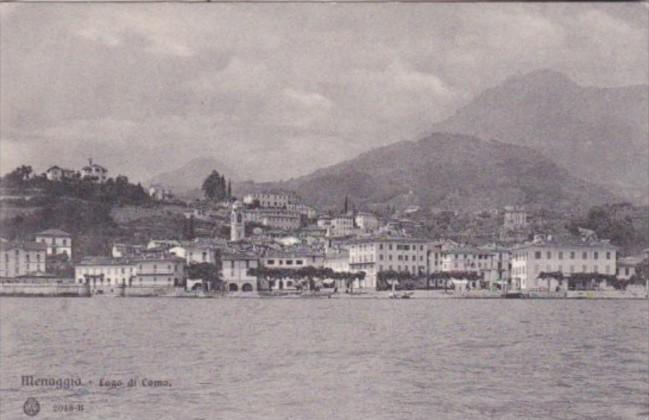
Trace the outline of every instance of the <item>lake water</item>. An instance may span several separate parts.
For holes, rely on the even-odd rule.
[[[649,301],[481,300],[261,299],[122,299],[115,298],[61,299],[0,298],[0,419],[27,419],[22,406],[28,396],[36,396],[42,409],[36,418],[113,419],[384,419],[557,418],[643,419],[649,417]],[[31,374],[50,377],[79,377],[85,384],[75,389],[21,388],[21,376]],[[101,378],[126,381],[137,375],[138,387],[102,388],[97,385]],[[67,402],[83,405],[83,412],[53,413],[55,405]],[[141,378],[170,381],[171,387],[142,387]]]

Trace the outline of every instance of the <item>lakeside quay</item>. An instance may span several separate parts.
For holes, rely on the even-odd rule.
[[[244,292],[202,292],[179,290],[149,289],[127,294],[118,293],[112,294],[92,294],[83,286],[67,283],[60,284],[0,283],[0,297],[93,297],[101,299],[114,297],[121,298],[168,298],[201,299],[209,298],[220,299],[359,299],[401,299],[402,295],[395,295],[390,291],[363,290],[353,293],[333,293],[321,292],[313,294],[305,293],[289,293],[279,294],[263,292],[248,293]],[[600,299],[637,300],[648,299],[646,291],[606,291],[591,291],[541,292],[528,292],[516,294],[516,298],[533,300],[544,299],[566,300],[571,299]],[[480,290],[456,292],[433,289],[434,290],[417,290],[409,291],[408,299],[511,299],[511,296],[505,296],[500,291]]]

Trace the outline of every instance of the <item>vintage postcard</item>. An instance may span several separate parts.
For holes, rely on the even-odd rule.
[[[242,419],[648,419],[649,415],[649,13],[648,3],[384,2],[73,2],[0,2],[0,419],[148,419],[155,420]]]

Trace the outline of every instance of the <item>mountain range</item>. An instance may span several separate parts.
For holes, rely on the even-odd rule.
[[[372,150],[350,160],[316,171],[309,175],[277,183],[256,184],[255,189],[281,189],[294,190],[309,203],[323,208],[340,206],[346,196],[361,207],[371,207],[375,205],[418,205],[427,207],[477,209],[516,204],[535,206],[565,207],[597,204],[617,200],[616,196],[599,186],[581,180],[533,149],[494,141],[484,141],[472,136],[444,133],[435,133],[425,138],[414,142],[405,141]]]
[[[323,207],[339,205],[347,195],[362,206],[411,204],[447,208],[472,208],[501,207],[507,204],[541,205],[550,207],[583,206],[626,199],[645,204],[649,196],[649,100],[649,85],[607,88],[583,87],[556,71],[542,70],[508,78],[502,84],[484,91],[446,120],[432,125],[431,135],[415,142],[401,142],[368,151],[353,159],[287,181],[270,183],[234,182],[234,193],[241,194],[262,189],[277,188],[296,190],[309,203]],[[200,158],[177,170],[153,178],[180,191],[196,189],[211,170],[216,169],[235,180],[244,179],[226,165],[208,158]]]
[[[578,177],[597,183],[634,201],[646,202],[649,195],[649,85],[642,85],[606,88],[580,86],[561,73],[549,70],[541,70],[524,75],[510,77],[500,85],[485,91],[446,120],[434,125],[432,131],[450,132],[475,136],[533,148],[539,151]]]

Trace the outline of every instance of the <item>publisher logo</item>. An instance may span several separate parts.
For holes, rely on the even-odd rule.
[[[40,405],[37,399],[32,397],[29,397],[25,402],[23,406],[24,413],[27,415],[32,417],[37,415],[40,411]]]

